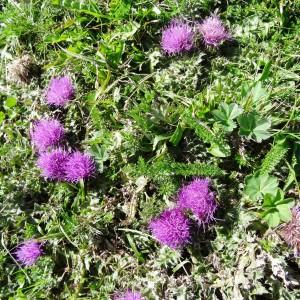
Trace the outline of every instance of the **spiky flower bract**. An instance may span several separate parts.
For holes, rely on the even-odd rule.
[[[67,181],[74,182],[78,182],[82,179],[86,179],[90,177],[94,172],[95,170],[95,166],[94,162],[90,156],[86,154],[84,154],[78,151],[72,153],[68,159],[64,167],[65,167],[65,177]]]
[[[161,46],[164,52],[171,55],[174,54],[178,54],[187,51],[191,50],[193,48],[194,40],[194,35],[193,28],[183,21],[177,20],[173,20],[163,31],[162,33]]]
[[[189,243],[190,239],[190,225],[189,221],[181,210],[177,208],[169,209],[163,212],[156,218],[150,222],[149,228],[154,236],[162,245],[166,245],[174,249],[180,248],[184,246]]]
[[[215,15],[205,18],[202,23],[200,23],[198,28],[202,36],[204,43],[207,45],[215,47],[219,46],[222,42],[231,38],[231,36],[224,26],[222,22],[218,16]]]
[[[75,91],[70,78],[66,76],[62,77],[58,77],[51,79],[46,95],[46,97],[47,103],[56,106],[64,106],[74,97]]]
[[[15,254],[16,258],[22,265],[29,266],[35,263],[37,260],[42,254],[42,244],[34,240],[28,240],[18,245],[16,252],[15,250]]]
[[[183,186],[180,190],[178,194],[178,199],[177,206],[182,209],[187,210],[191,210],[197,219],[201,224],[209,223],[212,219],[217,207],[217,204],[215,200],[213,192],[210,189],[210,179],[203,179],[197,178],[187,185]]]
[[[46,179],[57,180],[64,180],[65,178],[65,169],[64,167],[66,163],[69,156],[67,152],[63,150],[58,148],[58,149],[51,150],[50,152],[45,152],[41,153],[38,159],[37,164],[41,170],[42,172],[42,177],[43,175]]]
[[[31,138],[33,143],[40,152],[46,150],[50,147],[56,145],[60,143],[64,137],[65,131],[63,126],[58,120],[54,119],[41,119],[34,124],[33,129],[31,133]]]
[[[141,293],[139,292],[129,290],[125,292],[117,295],[114,298],[114,300],[141,300],[143,299]]]
[[[293,248],[296,255],[299,256],[300,252],[300,208],[299,206],[292,208],[292,217],[291,221],[284,225],[280,232],[283,238],[289,246]]]

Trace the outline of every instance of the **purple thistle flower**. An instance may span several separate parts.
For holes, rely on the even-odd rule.
[[[149,228],[154,236],[161,244],[166,245],[174,249],[180,248],[186,245],[190,240],[190,225],[189,221],[181,210],[177,208],[166,210],[160,214],[160,216],[150,222]]]
[[[34,240],[28,240],[18,245],[18,247],[14,254],[15,254],[17,261],[26,266],[29,266],[35,263],[39,257],[43,254],[42,249],[42,244]]]
[[[95,171],[95,166],[94,162],[89,155],[84,154],[78,151],[72,153],[68,159],[64,167],[66,180],[72,182],[78,182],[82,179],[86,179],[90,177]]]
[[[231,36],[224,26],[222,22],[218,16],[214,15],[213,15],[209,17],[208,17],[200,24],[198,28],[202,36],[205,43],[205,44],[216,47],[220,45],[221,43],[222,42],[231,38]]]
[[[62,77],[58,77],[51,79],[46,95],[47,103],[56,106],[63,106],[69,102],[74,96],[75,94],[75,90],[73,86],[70,78],[66,76]]]
[[[200,223],[204,224],[210,222],[213,218],[214,213],[217,208],[217,204],[214,198],[214,194],[210,189],[210,179],[205,179],[195,178],[192,182],[185,186],[181,188],[178,194],[178,199],[177,206],[182,209],[191,210]]]
[[[141,300],[143,299],[141,293],[139,292],[129,290],[121,294],[116,295],[114,298],[114,300]]]
[[[300,208],[299,206],[292,208],[292,217],[291,221],[284,225],[280,232],[281,235],[287,244],[294,249],[295,255],[295,256],[299,256],[300,252]]]
[[[65,151],[61,149],[57,148],[59,149],[50,150],[52,151],[48,152],[41,153],[38,159],[37,164],[41,170],[42,172],[42,176],[43,176],[48,179],[55,180],[64,180],[65,178],[64,167],[67,161],[69,154]]]
[[[48,147],[53,146],[59,144],[64,137],[65,133],[64,127],[63,126],[58,120],[54,119],[41,119],[35,123],[32,131],[31,132],[31,138],[33,143],[37,148],[39,152],[47,150]]]
[[[194,35],[193,28],[186,23],[182,21],[178,20],[173,20],[163,31],[162,33],[161,46],[164,51],[165,52],[170,55],[174,54],[178,54],[182,52],[191,50],[193,48],[194,40]]]

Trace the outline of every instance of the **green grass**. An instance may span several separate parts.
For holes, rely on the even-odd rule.
[[[300,120],[299,103],[299,61],[300,1],[267,1],[156,0],[22,1],[6,0],[0,7],[0,47],[1,51],[0,86],[0,298],[8,299],[110,299],[114,292],[129,289],[140,290],[147,299],[299,299],[299,260],[280,237],[280,227],[272,228],[261,216],[263,198],[252,199],[244,191],[246,178],[258,174],[275,177],[286,198],[299,199]],[[208,228],[195,230],[193,243],[181,252],[159,246],[151,236],[147,228],[149,220],[173,203],[179,187],[196,176],[211,176],[219,207],[215,222]],[[41,116],[61,116],[70,138],[67,146],[90,152],[97,164],[97,177],[80,185],[44,181],[36,165],[37,154],[31,145],[29,134],[31,123]],[[190,53],[171,57],[165,56],[160,49],[161,30],[172,18],[179,17],[198,21],[216,10],[231,32],[235,40],[216,49],[205,48],[200,44]],[[58,112],[48,107],[42,99],[51,76],[69,74],[76,85],[76,99],[65,110]],[[31,55],[41,70],[39,76],[32,78],[29,84],[17,84],[9,81],[7,66],[23,54]],[[16,264],[12,254],[17,244],[32,237],[44,242],[44,254],[33,267],[24,268]],[[234,126],[230,131],[212,112],[227,104],[235,103],[243,112],[243,117],[233,118]],[[256,125],[261,122],[266,126],[261,132]]]

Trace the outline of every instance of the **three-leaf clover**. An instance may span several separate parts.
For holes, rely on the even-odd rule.
[[[256,113],[255,112],[252,112],[242,115],[238,118],[238,122],[240,126],[239,135],[244,136],[248,139],[254,139],[259,143],[263,140],[268,139],[271,135],[269,131],[267,131],[271,128],[271,123],[267,118],[261,117]]]
[[[231,132],[237,126],[235,121],[233,120],[243,113],[243,109],[236,104],[234,103],[229,104],[225,103],[221,103],[218,108],[217,110],[213,110],[212,113],[217,121],[220,123],[227,132]]]

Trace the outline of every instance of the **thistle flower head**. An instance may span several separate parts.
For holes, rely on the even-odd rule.
[[[121,294],[116,295],[114,298],[114,300],[142,300],[142,296],[140,292],[138,292],[129,290]]]
[[[46,97],[47,103],[56,106],[63,106],[66,104],[74,97],[75,91],[70,78],[66,76],[62,77],[58,77],[51,79],[46,95]]]
[[[298,256],[300,253],[300,208],[299,206],[292,208],[292,217],[291,221],[284,225],[280,232],[282,234],[281,235],[288,245],[294,249],[296,255]]]
[[[182,187],[178,194],[178,200],[177,204],[179,208],[186,210],[191,210],[200,223],[204,224],[210,222],[213,218],[214,212],[216,211],[217,205],[216,201],[215,201],[213,192],[210,189],[210,180],[197,178],[187,185]]]
[[[178,20],[173,20],[163,31],[162,33],[161,46],[164,52],[171,55],[174,54],[178,54],[187,51],[191,50],[193,47],[194,39],[194,35],[193,28],[186,23],[182,21]]]
[[[64,180],[65,178],[64,167],[67,161],[69,154],[65,151],[61,149],[56,149],[52,150],[49,152],[45,152],[41,153],[38,159],[37,164],[39,168],[40,168],[42,172],[42,176],[46,178],[46,179],[57,180]]]
[[[190,226],[189,221],[181,210],[177,208],[165,210],[160,216],[150,222],[149,228],[154,236],[162,245],[166,245],[174,249],[180,248],[184,246],[189,243],[190,239]]]
[[[205,44],[211,46],[215,47],[219,46],[222,42],[231,38],[231,36],[222,23],[219,17],[215,15],[205,18],[202,23],[201,22],[198,28],[200,32],[201,33]]]
[[[43,151],[47,150],[48,147],[53,146],[59,144],[64,137],[65,131],[63,126],[58,120],[54,119],[41,119],[34,124],[33,129],[31,132],[31,138],[33,143],[40,152]]]
[[[16,252],[15,250],[15,254],[16,258],[22,265],[29,266],[35,263],[37,260],[42,254],[42,244],[34,240],[28,240],[18,245]]]
[[[90,156],[86,154],[84,154],[78,151],[77,151],[73,153],[72,153],[66,162],[65,166],[64,167],[66,180],[72,182],[78,182],[82,179],[86,179],[90,177],[94,172],[95,170],[95,166],[94,162]]]

